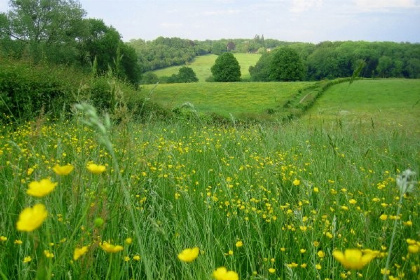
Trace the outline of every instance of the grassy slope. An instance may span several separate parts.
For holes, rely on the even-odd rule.
[[[277,82],[267,83],[202,83],[183,84],[163,84],[157,86],[151,95],[151,100],[171,109],[179,106],[186,102],[191,102],[200,113],[209,113],[213,112],[222,115],[228,116],[232,113],[235,117],[239,117],[243,114],[251,115],[264,113],[268,109],[283,104],[291,95],[295,93],[300,89],[308,86],[312,82],[275,83]],[[149,85],[144,87],[143,93],[149,93],[153,86]]]
[[[336,85],[327,90],[307,113],[305,119],[312,119],[334,120],[338,119],[351,122],[371,123],[372,121],[377,124],[400,126],[405,126],[409,125],[420,132],[420,126],[419,122],[420,116],[420,80],[391,79],[381,80],[360,80],[355,82],[350,86],[346,83]]]
[[[211,76],[211,67],[214,63],[218,55],[206,55],[204,56],[198,56],[194,61],[187,65],[187,66],[192,68],[198,77],[199,81],[204,81]],[[246,79],[250,78],[249,70],[248,72],[249,67],[255,65],[259,59],[261,55],[259,54],[252,54],[238,53],[234,54],[238,61],[241,67],[241,78]],[[177,73],[182,66],[174,66],[154,71],[154,73],[160,77],[163,76],[170,76]]]

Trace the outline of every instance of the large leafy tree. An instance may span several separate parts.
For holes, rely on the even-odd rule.
[[[216,59],[215,64],[211,67],[211,71],[215,81],[218,82],[233,82],[240,81],[241,74],[240,70],[240,66],[237,60],[232,53],[223,53]]]
[[[273,55],[270,66],[270,76],[271,80],[282,81],[293,81],[302,80],[305,74],[302,60],[299,55],[295,50],[288,47],[283,47],[276,51]]]
[[[83,27],[83,19],[85,12],[77,1],[70,0],[10,0],[10,10],[7,16],[8,20],[7,32],[10,37],[20,42],[25,43],[33,58],[38,59],[46,57],[51,60],[73,60],[76,53],[75,47],[85,31]]]

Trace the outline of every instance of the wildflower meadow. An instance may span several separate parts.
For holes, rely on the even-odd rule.
[[[395,126],[372,126],[355,123],[308,124],[303,122],[293,122],[285,124],[203,124],[198,121],[134,123],[113,123],[88,105],[78,105],[78,115],[70,120],[49,121],[45,116],[18,126],[2,125],[0,132],[0,279],[9,279],[305,279],[420,279],[420,209],[418,173],[420,162],[420,145],[418,132]]]

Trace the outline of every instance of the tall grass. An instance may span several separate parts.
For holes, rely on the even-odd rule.
[[[420,266],[420,255],[408,251],[407,238],[416,244],[420,239],[418,182],[414,192],[403,197],[403,205],[399,204],[399,190],[394,179],[403,169],[410,168],[418,173],[420,162],[420,144],[411,132],[398,127],[391,131],[379,128],[369,131],[356,125],[324,127],[320,125],[310,126],[298,122],[285,125],[258,125],[247,127],[223,126],[204,126],[199,123],[157,122],[146,124],[123,123],[112,128],[108,135],[113,153],[98,141],[98,134],[79,120],[50,123],[40,119],[15,129],[3,125],[0,131],[0,193],[3,198],[0,203],[0,276],[5,279],[209,279],[216,268],[222,266],[237,272],[241,279],[338,279],[358,276],[362,279],[382,279],[395,220],[396,226],[388,276],[416,280]],[[333,258],[332,251],[353,248],[376,250],[376,258],[360,271],[348,271]],[[49,215],[40,228],[28,233],[16,231],[16,222],[22,209],[36,203],[45,203]],[[42,198],[34,198],[26,195],[27,183],[49,177],[59,184],[52,193]],[[200,247],[200,255],[191,263],[184,263],[177,258],[178,252],[196,246]],[[56,175],[51,168],[56,164],[62,165],[70,163],[76,168],[67,176]],[[86,168],[88,161],[107,166],[103,174],[91,174]],[[100,247],[103,241],[123,246],[123,251],[109,254]],[[77,260],[73,259],[73,249],[88,245],[88,251]]]

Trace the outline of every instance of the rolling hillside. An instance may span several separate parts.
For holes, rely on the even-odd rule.
[[[196,57],[194,61],[187,65],[187,66],[192,68],[196,74],[200,82],[204,82],[206,79],[212,75],[210,70],[216,59],[218,55],[209,54],[211,55],[200,56]],[[261,55],[260,54],[236,53],[235,52],[235,56],[239,63],[241,67],[241,79],[249,79],[250,77],[249,70],[248,72],[249,67],[255,65],[259,59]],[[179,69],[183,66],[175,66],[171,67],[153,71],[158,77],[165,76],[170,76],[173,74],[177,74]]]
[[[345,82],[332,86],[322,93],[311,108],[305,112],[304,101],[314,92],[322,91],[322,83],[310,82],[252,83],[206,83],[202,82],[189,84],[163,84],[156,87],[152,85],[144,86],[142,93],[149,96],[151,100],[169,109],[177,108],[186,102],[190,102],[200,114],[214,113],[225,116],[232,115],[237,118],[244,118],[249,117],[262,119],[282,117],[289,112],[299,116],[296,111],[304,112],[303,119],[314,121],[343,121],[384,124],[393,125],[410,125],[415,129],[419,129],[420,109],[420,80],[394,79],[380,79],[378,80],[358,80],[351,84]],[[290,101],[291,107],[284,106]],[[272,115],[274,110],[277,115]]]

